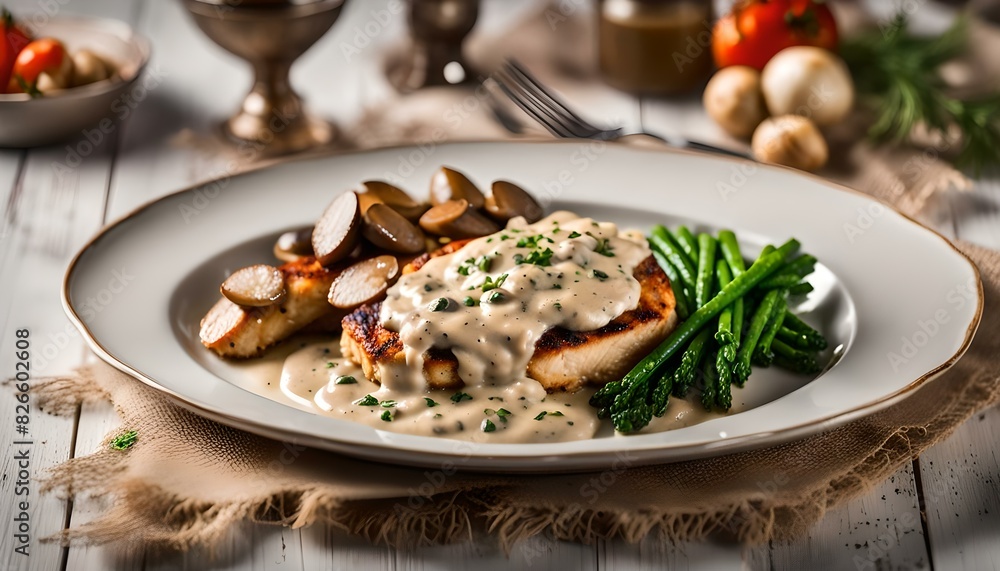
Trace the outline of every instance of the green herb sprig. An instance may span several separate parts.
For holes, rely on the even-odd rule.
[[[850,69],[859,95],[873,105],[877,118],[868,131],[874,140],[899,142],[906,139],[918,125],[924,125],[932,132],[951,142],[950,130],[955,128],[961,135],[956,165],[970,170],[978,177],[984,167],[1000,164],[1000,93],[994,93],[982,98],[959,98],[951,95],[940,73],[940,66],[964,53],[968,38],[968,18],[961,15],[945,33],[935,37],[921,37],[910,34],[908,16],[899,12],[887,27],[851,38],[842,43],[841,54]]]

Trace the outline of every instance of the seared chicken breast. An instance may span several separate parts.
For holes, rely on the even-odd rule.
[[[278,304],[262,307],[247,307],[236,304],[224,297],[213,306],[200,323],[200,339],[203,344],[223,357],[236,358],[251,358],[259,355],[267,348],[309,326],[313,332],[325,331],[332,332],[339,329],[339,321],[345,313],[328,304],[327,297],[331,284],[342,268],[324,268],[312,256],[287,263],[278,268],[284,276],[286,295]]]
[[[600,385],[620,378],[665,338],[676,325],[675,301],[669,280],[651,255],[634,269],[633,276],[641,285],[641,292],[637,306],[614,319],[605,326],[593,331],[571,331],[558,327],[547,330],[538,340],[526,371],[527,376],[539,382],[549,391],[575,391],[586,385]],[[366,378],[379,382],[387,368],[406,367],[404,348],[398,333],[386,329],[380,322],[381,302],[361,307],[344,317],[341,343],[345,356],[363,367]],[[458,373],[458,361],[449,349],[432,348],[424,354],[423,375],[429,388],[456,389],[465,386]],[[423,257],[416,260],[403,270],[408,273],[418,270],[429,258]],[[453,252],[462,246],[458,244],[434,253],[435,256]]]

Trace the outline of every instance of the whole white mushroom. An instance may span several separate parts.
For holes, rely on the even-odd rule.
[[[731,66],[719,70],[708,83],[703,94],[703,104],[708,115],[730,135],[740,138],[748,138],[759,124],[767,117],[767,113],[761,91],[761,74],[756,69],[746,66]]]
[[[757,159],[764,162],[779,164],[808,171],[813,171],[822,167],[828,160],[828,146],[823,136],[813,122],[807,118],[796,115],[785,115],[766,119],[754,132],[751,144],[752,152]]]
[[[808,117],[817,125],[824,126],[835,124],[843,120],[851,109],[854,101],[854,87],[849,70],[842,59],[826,49],[808,46],[796,46],[779,51],[764,67],[761,77],[761,86],[767,108],[772,116],[793,114]]]

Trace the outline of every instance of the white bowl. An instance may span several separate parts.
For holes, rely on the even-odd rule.
[[[85,129],[97,129],[107,133],[145,97],[145,87],[136,83],[149,60],[150,46],[148,41],[134,32],[127,24],[117,20],[79,17],[61,17],[52,19],[36,29],[36,37],[53,37],[62,41],[71,53],[81,49],[89,49],[115,65],[116,72],[114,78],[53,93],[34,99],[26,94],[0,94],[0,147],[30,147],[60,142],[83,135]],[[143,89],[142,93],[132,93],[133,89]]]

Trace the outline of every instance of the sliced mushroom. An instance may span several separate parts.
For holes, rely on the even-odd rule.
[[[224,281],[220,288],[223,295],[231,301],[242,306],[259,307],[273,305],[282,299],[285,294],[285,284],[283,274],[275,267],[263,264],[258,264],[237,270]]]
[[[424,250],[424,235],[418,228],[399,213],[386,204],[373,204],[363,216],[363,236],[374,245],[393,252],[408,254],[416,253]]]
[[[399,265],[395,256],[383,255],[356,263],[343,271],[332,283],[328,296],[329,303],[337,308],[350,309],[378,300],[399,275]]]
[[[312,245],[317,259],[322,265],[327,266],[348,257],[357,245],[361,231],[361,219],[359,203],[357,194],[353,192],[346,192],[335,198],[330,204],[314,227],[311,238]]]
[[[423,213],[429,208],[428,204],[416,201],[404,191],[393,185],[383,181],[374,180],[362,182],[358,196],[362,214],[366,213],[373,204],[386,204],[411,222],[416,222]]]
[[[492,183],[491,194],[486,198],[485,205],[486,212],[495,219],[503,223],[512,218],[522,215],[530,224],[539,220],[544,216],[544,211],[540,204],[527,192],[517,185],[506,180],[499,180]]]
[[[298,260],[303,257],[313,256],[313,249],[311,239],[313,228],[309,227],[296,231],[292,231],[284,233],[279,237],[274,246],[273,251],[275,257],[284,262],[293,262]]]
[[[463,199],[476,208],[483,208],[485,204],[485,197],[475,184],[463,173],[446,167],[441,167],[431,179],[430,192],[431,201],[433,205],[439,205],[449,201]]]
[[[465,199],[450,201],[434,206],[420,218],[420,227],[431,233],[452,238],[470,238],[488,235],[498,231],[500,227],[492,220],[480,213]]]

